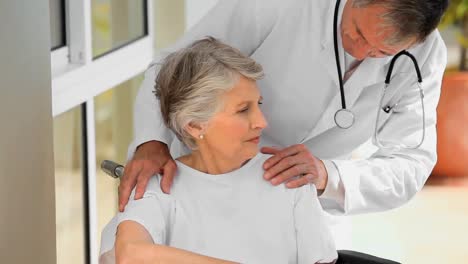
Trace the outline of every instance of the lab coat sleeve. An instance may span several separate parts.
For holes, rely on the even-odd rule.
[[[296,191],[296,195],[294,211],[294,218],[296,235],[297,253],[297,263],[333,263],[337,258],[337,253],[333,237],[329,229],[329,225],[326,223],[323,210],[317,197],[317,192],[314,185],[306,185],[301,187]]]
[[[253,0],[249,1],[237,0],[230,0],[228,1],[220,1],[208,12],[206,16],[171,47],[162,51],[156,58],[146,71],[144,79],[137,95],[134,110],[134,139],[130,145],[128,151],[128,159],[132,157],[137,147],[143,143],[153,140],[160,141],[170,145],[174,137],[173,133],[165,126],[161,115],[159,103],[153,92],[155,84],[155,80],[160,68],[160,62],[171,52],[187,46],[196,40],[201,39],[207,36],[212,36],[238,49],[245,54],[249,55],[253,53],[265,37],[270,32],[276,16],[275,9],[268,8],[268,3],[264,0]]]
[[[437,160],[436,149],[436,109],[440,95],[441,83],[446,64],[446,48],[441,40],[436,42],[428,52],[429,58],[420,66],[423,79],[422,87],[424,91],[425,119],[425,138],[423,144],[417,149],[400,148],[388,149],[378,149],[369,159],[353,160],[332,160],[324,161],[329,177],[327,185],[324,192],[320,197],[324,209],[333,214],[352,214],[383,211],[398,207],[406,203],[422,188],[430,174]],[[422,134],[422,108],[418,89],[414,81],[415,75],[414,70],[403,73],[399,73],[403,92],[398,104],[385,122],[379,126],[379,141],[385,145],[404,144],[408,146],[413,146],[419,144]]]

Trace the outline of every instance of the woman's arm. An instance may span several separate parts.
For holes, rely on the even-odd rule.
[[[184,250],[157,244],[154,244],[150,235],[144,227],[138,223],[133,221],[124,221],[118,225],[115,245],[116,263],[121,264],[144,263],[155,263],[162,264],[169,263],[185,264],[183,263],[198,264],[210,264],[212,263],[221,264],[236,263],[229,261],[223,260],[201,255]]]
[[[338,257],[334,240],[324,216],[323,211],[317,196],[317,192],[315,187],[312,183],[301,187],[296,191],[294,214],[294,218],[296,233],[297,257],[297,263],[334,263]]]

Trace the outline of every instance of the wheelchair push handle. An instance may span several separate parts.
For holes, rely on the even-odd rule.
[[[101,168],[105,173],[114,178],[120,178],[123,176],[124,170],[124,166],[109,160],[105,160],[101,162]]]

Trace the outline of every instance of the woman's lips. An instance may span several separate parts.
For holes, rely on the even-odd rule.
[[[252,142],[253,143],[258,144],[260,140],[260,137],[257,137],[253,138],[249,140],[248,141],[248,142]]]

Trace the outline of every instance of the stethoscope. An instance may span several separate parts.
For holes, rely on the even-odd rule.
[[[378,123],[381,110],[388,113],[396,106],[386,106],[382,107],[382,103],[388,86],[389,86],[392,73],[395,62],[400,56],[405,55],[409,57],[413,62],[416,72],[418,80],[417,86],[419,90],[422,109],[422,119],[423,129],[421,141],[417,145],[411,146],[402,145],[404,148],[415,149],[419,148],[423,143],[425,136],[425,117],[424,100],[423,102],[424,95],[421,84],[423,82],[418,64],[414,56],[405,50],[403,50],[394,56],[391,61],[385,80],[385,86],[382,93],[376,118],[374,134],[374,143],[381,148],[392,148],[395,146],[384,146],[379,139],[378,134]],[[334,48],[339,84],[342,108],[335,113],[334,119],[337,126],[343,129],[347,129],[353,126],[355,120],[355,116],[353,112],[346,108],[346,104],[342,74],[338,48],[338,42],[337,38],[338,30],[338,15],[341,0],[337,0],[335,7],[334,18]]]

